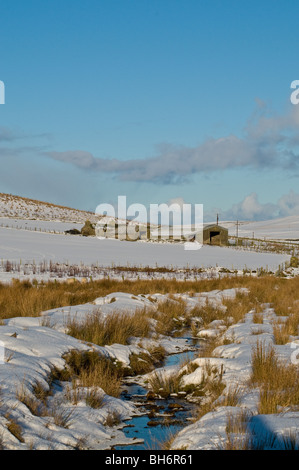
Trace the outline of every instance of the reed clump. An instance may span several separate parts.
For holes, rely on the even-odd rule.
[[[266,345],[265,343],[258,341],[252,352],[252,371],[250,381],[251,385],[259,388],[260,392],[260,396],[258,409],[260,414],[269,414],[276,413],[290,407],[297,409],[299,406],[299,368],[294,364],[279,360],[279,359],[272,345]]]
[[[148,315],[145,310],[138,311],[134,313],[118,312],[114,312],[106,316],[105,316],[99,311],[95,311],[91,314],[87,315],[83,320],[72,318],[67,321],[67,334],[81,340],[102,346],[109,345],[116,343],[121,344],[128,344],[130,337],[137,337],[141,338],[148,337],[150,333],[150,324]]]

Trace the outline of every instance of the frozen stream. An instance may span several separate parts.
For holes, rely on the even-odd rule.
[[[198,405],[189,402],[182,397],[176,396],[171,396],[166,399],[147,399],[148,389],[139,384],[131,382],[124,384],[121,396],[124,400],[133,401],[140,411],[145,414],[129,420],[127,426],[122,430],[128,438],[136,438],[145,440],[143,444],[130,445],[125,447],[115,446],[114,450],[152,450],[160,448],[161,444],[185,426],[189,424],[192,417],[192,412]],[[200,341],[195,343],[190,337],[186,337],[190,346],[193,350],[178,353],[167,356],[164,362],[163,367],[178,365],[187,359],[191,360],[198,355],[198,351],[200,346]]]

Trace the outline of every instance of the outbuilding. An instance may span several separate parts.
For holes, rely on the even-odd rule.
[[[203,244],[216,245],[228,245],[228,229],[219,225],[215,224],[208,224],[210,225],[205,225],[203,228]]]

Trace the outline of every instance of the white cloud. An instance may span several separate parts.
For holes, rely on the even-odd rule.
[[[281,196],[276,203],[260,203],[256,193],[252,193],[248,195],[240,202],[234,205],[228,210],[221,213],[221,218],[224,220],[253,220],[258,221],[263,220],[267,220],[279,217],[285,217],[293,215],[299,215],[299,194],[291,190],[288,194]]]
[[[179,197],[171,199],[166,203],[169,205],[169,206],[174,204],[175,205],[179,206],[180,208],[181,209],[182,209],[184,204],[186,204],[183,198]]]
[[[288,194],[281,197],[278,202],[279,212],[279,216],[284,217],[282,216],[293,215],[299,215],[299,194],[295,193],[294,191],[290,191]]]
[[[298,133],[299,119],[299,106],[294,106],[284,115],[275,115],[268,110],[265,105],[259,105],[257,110],[244,129],[244,135],[240,137],[233,135],[224,136],[217,139],[213,138],[206,139],[203,143],[195,147],[180,145],[163,144],[158,147],[158,155],[143,159],[122,160],[117,158],[109,159],[96,157],[92,154],[83,150],[72,150],[64,152],[48,152],[44,154],[51,158],[68,163],[85,170],[116,174],[121,181],[150,182],[168,184],[173,184],[185,181],[192,175],[196,173],[207,173],[235,168],[245,168],[264,169],[279,168],[287,170],[299,168],[299,153],[298,149],[299,141]]]
[[[240,202],[236,204],[234,204],[230,210],[226,212],[225,218],[233,219],[248,220],[259,220],[270,219],[277,216],[277,205],[271,203],[267,203],[263,204],[259,202],[258,197],[256,193],[252,193],[247,196]]]

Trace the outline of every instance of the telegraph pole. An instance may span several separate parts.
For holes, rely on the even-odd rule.
[[[239,223],[237,219],[236,226],[236,234],[237,246],[238,244],[238,231]]]

